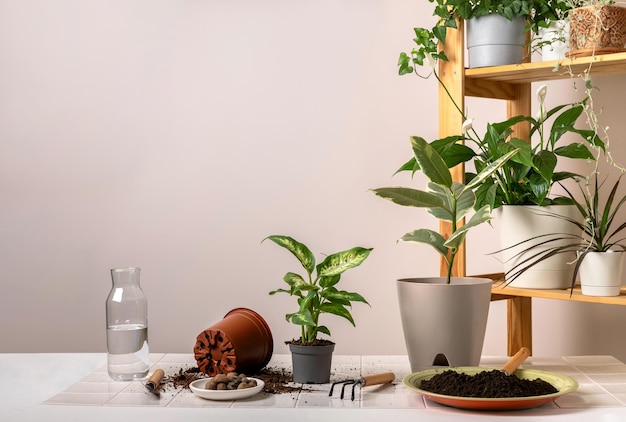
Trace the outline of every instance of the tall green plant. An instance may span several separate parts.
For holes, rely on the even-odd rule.
[[[286,293],[297,298],[298,308],[296,312],[286,314],[285,318],[289,322],[301,326],[301,340],[303,344],[310,343],[317,339],[318,332],[331,335],[330,331],[326,326],[318,324],[320,316],[325,313],[332,314],[345,318],[354,326],[355,322],[348,308],[352,302],[361,302],[370,305],[360,294],[336,289],[342,274],[349,269],[359,266],[363,263],[373,249],[369,248],[357,247],[329,255],[320,263],[316,265],[315,256],[307,246],[288,236],[280,235],[271,235],[266,238],[289,251],[296,257],[306,272],[305,276],[288,271],[283,278],[289,289],[280,288],[272,291],[268,294]]]
[[[477,198],[476,209],[488,204],[493,210],[502,205],[536,205],[543,206],[572,203],[567,196],[550,197],[555,182],[582,177],[576,173],[556,170],[559,158],[595,160],[590,148],[605,149],[605,145],[593,130],[583,129],[575,127],[577,121],[585,109],[585,100],[570,104],[559,105],[548,110],[545,104],[547,89],[545,85],[538,90],[539,110],[538,117],[524,116],[516,116],[501,122],[488,124],[484,135],[481,139],[472,127],[472,122],[468,119],[463,126],[463,135],[448,137],[433,141],[432,145],[441,155],[449,167],[462,163],[473,162],[476,172],[480,172],[485,168],[512,150],[520,151],[504,164],[479,186],[476,192]],[[531,143],[513,136],[513,127],[520,122],[529,122]],[[413,156],[399,171],[419,171],[419,164]],[[476,177],[476,173],[469,171],[465,174],[468,181]],[[459,145],[458,141],[465,141],[467,145]],[[565,140],[570,141],[561,146]]]
[[[477,199],[474,191],[519,151],[512,150],[483,168],[481,172],[466,184],[453,181],[449,168],[435,148],[421,137],[410,137],[415,160],[420,169],[429,180],[427,191],[403,187],[389,187],[374,189],[374,193],[399,205],[421,208],[425,208],[433,216],[440,220],[449,222],[452,226],[452,232],[449,238],[445,238],[439,233],[429,229],[417,229],[402,236],[401,240],[426,244],[434,248],[445,260],[447,264],[447,282],[450,283],[454,261],[461,245],[470,229],[491,219],[491,210],[489,205],[481,206],[464,225],[460,225],[461,220],[474,208]]]

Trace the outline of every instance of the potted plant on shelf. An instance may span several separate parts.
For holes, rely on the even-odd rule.
[[[469,68],[521,63],[524,57],[525,34],[529,31],[536,32],[542,27],[546,27],[561,15],[560,10],[564,8],[564,0],[496,0],[489,2],[474,0],[428,0],[436,5],[433,14],[438,19],[431,29],[414,27],[416,47],[409,53],[401,53],[399,61],[401,74],[412,72],[411,63],[421,66],[433,59],[447,60],[446,51],[439,46],[445,44],[447,29],[457,29],[457,19],[463,19],[467,24],[467,43]]]
[[[551,2],[543,3],[542,7],[536,15],[543,17],[540,21],[536,23],[531,44],[533,48],[541,52],[541,59],[544,61],[563,60],[567,57],[570,50],[570,42],[569,38],[570,34],[569,16],[568,15],[571,5],[569,0],[558,0]]]
[[[374,189],[376,195],[403,206],[423,208],[438,219],[452,223],[452,233],[447,239],[437,232],[429,229],[418,229],[404,235],[400,240],[426,244],[435,249],[447,263],[447,277],[439,277],[400,279],[396,282],[405,341],[412,370],[416,371],[435,365],[468,366],[478,365],[482,349],[490,300],[491,280],[487,279],[452,277],[453,263],[468,231],[474,227],[490,220],[490,208],[487,204],[474,213],[464,226],[459,223],[471,212],[476,202],[475,190],[515,154],[517,150],[510,151],[485,167],[467,184],[453,181],[448,166],[434,147],[420,137],[411,137],[411,143],[415,158],[420,170],[429,180],[427,191],[403,187],[390,187]]]
[[[486,205],[496,210],[495,215],[500,224],[501,247],[505,272],[509,272],[520,258],[518,249],[510,247],[554,228],[555,221],[544,217],[546,211],[574,218],[577,212],[568,196],[552,196],[553,185],[564,180],[582,177],[576,173],[556,170],[559,159],[595,160],[592,148],[605,149],[604,144],[594,131],[574,127],[585,108],[585,101],[556,106],[548,110],[545,105],[547,87],[543,86],[538,90],[539,114],[537,118],[529,116],[516,116],[499,123],[488,124],[484,135],[481,139],[472,127],[472,122],[468,119],[464,125],[463,136],[451,137],[436,140],[431,143],[440,153],[450,167],[460,163],[471,163],[478,172],[513,149],[518,149],[519,153],[514,156],[496,171],[477,188],[476,209]],[[514,280],[512,286],[521,288],[562,289],[568,288],[572,268],[566,264],[576,257],[563,255],[546,261]],[[512,127],[521,122],[528,122],[530,126],[530,137],[533,143],[514,137]],[[400,170],[417,171],[416,161],[412,157]],[[471,180],[475,175],[470,168],[466,173],[466,180]],[[559,230],[576,230],[566,223]],[[458,145],[459,140],[465,141],[467,145]],[[579,141],[572,141],[571,136],[577,137]],[[566,139],[569,143],[561,145]]]
[[[301,383],[325,383],[329,382],[333,351],[335,344],[331,340],[317,338],[320,333],[330,336],[330,330],[324,325],[320,325],[319,319],[322,314],[332,314],[345,318],[354,326],[355,324],[349,308],[352,302],[361,302],[370,305],[359,293],[336,289],[342,274],[347,270],[361,265],[369,255],[373,248],[356,247],[326,256],[322,262],[316,265],[315,256],[307,246],[288,236],[280,235],[271,235],[266,238],[291,252],[298,260],[306,272],[305,276],[291,272],[285,274],[283,281],[288,285],[288,289],[279,288],[270,292],[270,296],[280,292],[297,297],[298,308],[295,312],[286,314],[286,320],[301,327],[300,339],[286,342],[292,354],[293,381]]]
[[[616,5],[614,0],[569,0],[571,8],[569,12],[570,24],[570,57],[579,57],[626,51],[624,47],[626,43],[626,8]]]
[[[576,227],[578,235],[554,231],[548,232],[526,242],[523,250],[525,257],[511,272],[510,278],[514,279],[543,261],[555,255],[577,253],[570,286],[573,290],[579,273],[582,293],[591,296],[615,296],[620,294],[626,246],[624,244],[626,237],[617,238],[626,228],[626,222],[618,223],[617,214],[626,201],[626,194],[618,198],[617,194],[621,175],[613,185],[605,202],[601,200],[601,187],[596,173],[592,187],[581,182],[578,184],[582,200],[578,200],[564,185],[563,188],[577,209],[578,219],[547,213],[547,217],[559,220]],[[531,242],[538,239],[538,243]]]

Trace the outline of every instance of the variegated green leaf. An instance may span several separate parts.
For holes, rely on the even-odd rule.
[[[466,185],[466,189],[473,189],[481,184],[484,180],[488,178],[496,171],[501,167],[512,157],[520,151],[517,149],[509,152],[488,165]]]
[[[308,273],[311,274],[314,270],[316,261],[313,254],[308,247],[292,238],[288,236],[278,235],[271,235],[266,238],[290,251],[299,261]]]
[[[329,329],[325,326],[318,326],[316,331],[322,333],[327,334],[325,335],[331,336],[331,333]]]
[[[390,187],[386,188],[372,189],[376,195],[389,200],[399,205],[423,208],[444,207],[445,205],[441,198],[432,193],[409,188],[399,187]]]
[[[465,238],[467,233],[471,228],[479,225],[491,219],[490,206],[486,205],[481,208],[461,227],[454,232],[445,243],[444,246],[450,248],[458,249]]]
[[[400,240],[405,241],[423,243],[430,245],[442,255],[447,257],[448,250],[445,245],[446,239],[440,234],[432,230],[426,229],[418,229],[404,235]]]
[[[292,314],[291,317],[291,322],[295,324],[300,325],[308,326],[315,325],[315,323],[310,312],[307,310],[305,310],[300,312]]]
[[[285,274],[283,280],[291,287],[290,294],[299,294],[303,290],[310,290],[310,284],[305,281],[299,274],[289,272]]]
[[[448,187],[436,184],[431,182],[428,187],[432,194],[438,197],[442,201],[442,205],[440,206],[428,208],[428,213],[439,219],[446,221],[453,221],[455,204],[454,192]]]
[[[340,316],[348,320],[354,326],[355,324],[350,312],[342,305],[337,303],[325,303],[321,305],[320,310],[323,312],[332,314]]]
[[[356,247],[347,250],[329,255],[317,267],[317,275],[323,277],[332,276],[340,274],[349,269],[360,265],[369,255],[373,248]]]
[[[423,173],[434,183],[444,186],[451,186],[453,180],[450,171],[444,161],[434,148],[425,140],[422,137],[411,137],[411,144],[417,161]]]
[[[324,292],[324,297],[329,300],[334,301],[339,300],[341,303],[349,306],[350,302],[360,302],[364,303],[369,304],[361,295],[355,292],[341,291],[334,291],[332,292]]]

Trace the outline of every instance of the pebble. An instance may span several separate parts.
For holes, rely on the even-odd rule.
[[[205,389],[210,390],[233,390],[249,388],[256,386],[257,384],[256,380],[247,378],[245,374],[238,374],[235,372],[231,372],[227,374],[219,374],[209,380],[205,385]]]

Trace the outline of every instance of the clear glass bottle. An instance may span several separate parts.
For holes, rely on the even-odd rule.
[[[111,270],[112,288],[106,301],[107,341],[107,363],[109,376],[114,380],[132,380],[146,377],[149,370],[148,326],[147,313],[147,299],[140,285],[140,268],[136,267],[128,268],[115,268]]]

